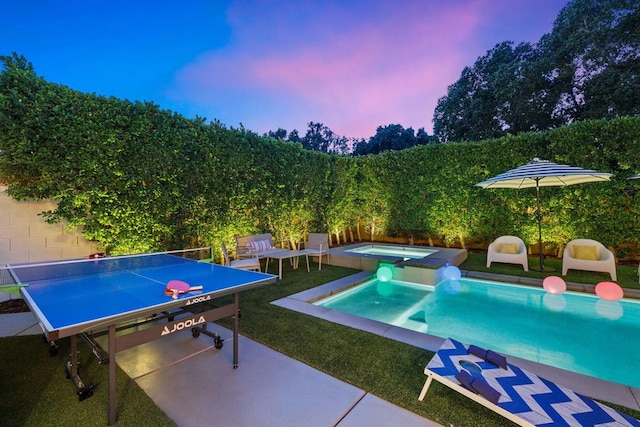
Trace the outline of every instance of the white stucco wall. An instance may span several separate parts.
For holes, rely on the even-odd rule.
[[[0,265],[14,263],[51,261],[55,260],[85,257],[97,251],[97,244],[86,240],[81,234],[79,230],[67,230],[65,221],[57,224],[47,224],[39,213],[56,208],[55,201],[17,201],[6,195],[6,186],[0,185]]]

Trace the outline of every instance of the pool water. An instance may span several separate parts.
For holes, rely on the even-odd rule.
[[[602,300],[595,295],[567,292],[561,295],[552,295],[539,288],[470,279],[442,281],[436,286],[421,285],[395,281],[386,282],[370,281],[315,303],[328,308],[445,338],[451,338],[529,360],[618,383],[640,388],[640,370],[635,368],[640,352],[640,302],[624,300],[614,302]]]
[[[346,250],[348,252],[368,255],[389,256],[395,256],[404,258],[405,260],[412,259],[421,259],[438,251],[436,250],[414,247],[393,246],[381,245],[368,245]]]

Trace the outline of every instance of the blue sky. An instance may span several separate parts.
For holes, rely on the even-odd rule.
[[[0,55],[19,53],[32,63],[38,76],[80,91],[125,99],[151,102],[189,117],[198,116],[261,133],[282,128],[306,133],[307,122],[321,122],[340,136],[366,138],[375,134],[377,127],[395,123],[432,133],[432,117],[438,98],[445,95],[447,86],[458,80],[461,70],[503,40],[537,42],[543,34],[551,32],[556,16],[569,0],[283,0],[277,1],[243,0],[139,1],[24,0],[3,2],[0,24]]]

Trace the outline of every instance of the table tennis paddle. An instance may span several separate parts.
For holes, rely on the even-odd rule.
[[[91,254],[86,258],[91,259],[95,259],[102,258],[106,257],[106,253],[104,252],[96,252]]]
[[[177,280],[172,280],[167,283],[167,286],[165,290],[165,294],[172,296],[173,299],[177,299],[180,293],[184,293],[197,290],[203,290],[203,285],[197,286],[191,286],[187,283],[183,281]]]

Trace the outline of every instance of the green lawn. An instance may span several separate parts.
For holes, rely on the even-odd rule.
[[[108,420],[108,367],[97,363],[97,360],[85,345],[79,344],[80,375],[84,383],[96,385],[94,396],[81,402],[75,394],[75,387],[66,377],[64,365],[69,355],[69,339],[61,340],[58,355],[54,357],[49,357],[48,346],[43,342],[42,335],[34,336],[0,338],[0,420],[0,426],[105,426]],[[154,403],[134,381],[118,368],[117,373],[117,382],[118,426],[173,426],[174,424]]]
[[[275,284],[245,292],[240,299],[242,315],[240,322],[241,333],[278,351],[395,404],[445,425],[466,426],[507,426],[512,424],[494,413],[440,384],[434,382],[424,402],[416,400],[425,380],[423,370],[433,353],[362,331],[339,325],[272,305],[271,301],[353,274],[356,270],[324,265],[320,272],[314,269],[309,273],[303,268],[294,271],[285,262],[284,279]],[[99,365],[91,353],[81,345],[83,380],[97,384],[95,396],[83,402],[77,402],[71,382],[65,379],[63,366],[68,354],[68,340],[61,340],[61,350],[57,357],[50,358],[41,337],[0,338],[0,392],[3,397],[0,401],[0,425],[105,425],[107,418],[107,367]],[[135,383],[118,369],[118,425],[173,425]],[[619,283],[624,286],[638,288],[637,268],[618,266]],[[565,280],[593,284],[607,279],[606,275],[571,272]],[[485,272],[485,254],[469,254],[469,259],[460,268]],[[545,277],[535,272],[525,273],[517,266],[495,264],[488,272]],[[560,274],[560,261],[547,259],[546,264],[557,268],[556,276]],[[640,417],[640,412],[625,410],[630,415]],[[538,260],[532,258],[530,266]]]

